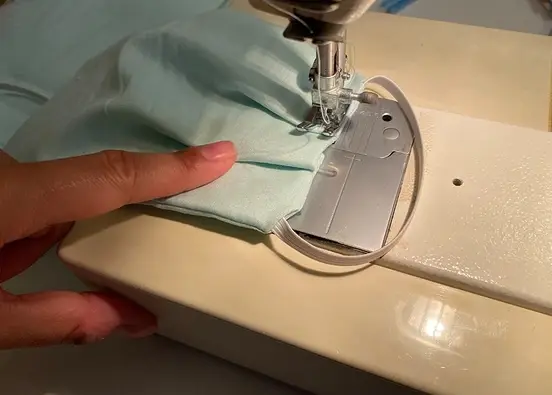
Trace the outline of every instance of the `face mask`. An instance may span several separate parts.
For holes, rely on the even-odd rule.
[[[264,233],[274,233],[295,249],[319,261],[337,265],[366,265],[381,257],[394,246],[410,221],[412,209],[399,235],[382,249],[366,255],[342,256],[316,247],[303,240],[286,221],[302,209],[314,178],[323,160],[323,153],[338,137],[322,138],[317,132],[297,133],[297,127],[311,107],[311,87],[307,75],[317,52],[311,45],[285,39],[280,28],[232,10],[224,9],[206,13],[195,18],[136,35],[112,47],[83,66],[71,83],[20,129],[7,146],[7,151],[20,160],[33,161],[80,155],[107,149],[121,149],[131,151],[170,151],[223,140],[231,140],[238,150],[238,162],[226,175],[206,186],[175,196],[147,203],[159,208],[217,219]],[[396,98],[414,133],[417,173],[420,178],[423,165],[420,134],[414,113],[400,89],[391,81],[383,77],[376,77],[367,81],[355,74],[346,86],[358,92],[366,83],[379,84]]]

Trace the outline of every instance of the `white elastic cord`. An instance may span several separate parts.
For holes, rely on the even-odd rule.
[[[412,131],[416,176],[414,190],[413,201],[401,228],[395,237],[380,249],[366,254],[351,256],[345,256],[322,249],[313,245],[302,238],[293,230],[286,219],[280,220],[272,232],[287,244],[299,252],[319,262],[335,266],[369,266],[382,257],[395,247],[406,231],[413,217],[419,201],[420,190],[422,186],[424,165],[424,158],[422,138],[419,126],[414,111],[406,97],[400,88],[391,80],[383,76],[377,76],[366,81],[365,85],[370,83],[379,85],[391,94],[395,99],[408,120]]]

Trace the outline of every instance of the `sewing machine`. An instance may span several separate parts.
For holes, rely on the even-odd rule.
[[[551,317],[552,199],[549,160],[552,138],[548,132],[552,43],[549,38],[377,14],[367,13],[348,25],[347,40],[355,46],[354,67],[365,76],[387,74],[399,84],[419,110],[427,157],[426,178],[419,209],[403,241],[374,267],[345,276],[342,269],[320,264],[294,251],[278,239],[217,222],[144,208],[127,208],[103,217],[78,223],[58,251],[78,276],[95,286],[112,288],[146,306],[160,317],[160,334],[318,394],[388,393],[397,386],[387,379],[435,394],[536,394],[552,392]],[[409,166],[397,191],[387,194],[392,219],[390,227],[384,215],[379,228],[392,230],[402,219],[410,201]],[[287,19],[254,9],[247,1],[235,1],[232,6],[284,25]],[[358,105],[372,106],[373,96],[365,96]],[[326,270],[326,276],[314,275],[307,269]],[[315,108],[318,87],[313,86]],[[380,244],[385,235],[371,239]],[[329,58],[320,51],[320,60]],[[400,113],[390,115],[400,121]],[[377,102],[393,103],[381,98]]]

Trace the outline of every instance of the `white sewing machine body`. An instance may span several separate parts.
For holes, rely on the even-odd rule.
[[[140,207],[126,208],[106,216],[77,224],[60,249],[60,255],[84,281],[118,290],[158,314],[161,334],[318,394],[365,393],[369,390],[384,393],[393,384],[374,378],[378,375],[434,394],[546,394],[552,392],[552,339],[552,202],[552,136],[548,131],[551,45],[549,38],[369,13],[349,28],[348,39],[354,46],[354,67],[365,76],[380,74],[393,78],[418,108],[426,152],[426,171],[420,206],[409,229],[400,244],[378,264],[358,273],[343,275],[344,269],[314,262],[286,246],[279,239],[217,222]],[[396,205],[394,226],[398,226],[410,202],[409,171]],[[234,6],[254,12],[246,1],[235,1]],[[309,269],[326,270],[326,276],[313,275]]]

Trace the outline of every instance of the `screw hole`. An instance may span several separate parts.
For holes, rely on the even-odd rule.
[[[456,178],[452,180],[453,184],[453,185],[458,187],[463,185],[463,180]]]
[[[384,114],[382,117],[382,118],[384,122],[388,122],[392,121],[393,117],[389,114]]]

